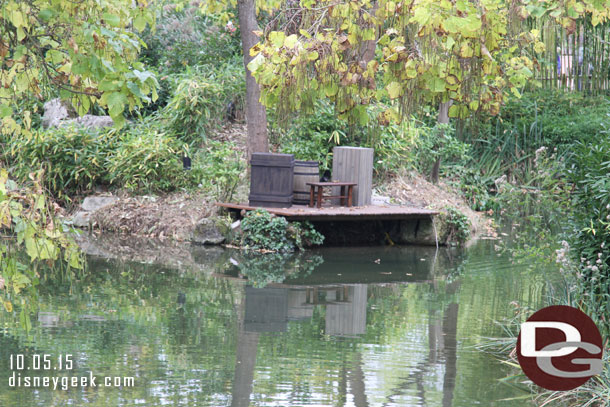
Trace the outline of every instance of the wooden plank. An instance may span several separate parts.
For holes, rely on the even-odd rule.
[[[379,220],[420,219],[438,215],[437,211],[411,207],[394,205],[379,205],[357,206],[351,207],[339,206],[323,207],[319,209],[315,207],[311,208],[307,206],[294,205],[290,208],[263,208],[272,213],[279,216],[283,216],[292,221],[310,220],[315,221],[346,221]],[[218,206],[237,211],[245,210],[248,211],[260,208],[247,205],[228,203],[217,203]]]
[[[372,192],[372,182],[373,160],[374,152],[372,148],[349,147],[335,147],[333,150],[333,158],[332,181],[353,182],[357,183],[353,192],[353,204],[361,206],[364,205],[370,205]],[[336,191],[335,195],[340,194]]]

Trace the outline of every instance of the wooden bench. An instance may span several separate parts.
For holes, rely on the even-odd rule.
[[[351,182],[309,182],[306,184],[310,186],[310,198],[309,207],[313,207],[315,202],[317,201],[317,207],[321,208],[324,199],[340,198],[340,205],[344,205],[348,207],[352,206],[353,187],[357,185],[357,183]],[[323,187],[340,187],[340,195],[333,196],[331,195],[323,195]],[[347,195],[345,190],[347,186]]]

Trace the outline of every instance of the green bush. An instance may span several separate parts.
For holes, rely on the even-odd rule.
[[[161,8],[157,16],[155,30],[148,28],[143,33],[142,38],[146,44],[141,54],[141,59],[150,66],[157,67],[160,73],[166,74],[179,73],[187,67],[208,64],[214,64],[231,59],[236,55],[241,55],[241,46],[239,30],[232,32],[224,27],[219,26],[214,19],[203,15],[195,5],[189,5],[180,10],[170,3]]]
[[[242,235],[240,244],[245,248],[257,250],[279,252],[291,252],[298,248],[299,249],[314,245],[319,245],[323,243],[324,237],[314,229],[310,223],[306,222],[301,223],[299,222],[290,223],[283,217],[276,216],[263,209],[257,209],[248,213],[241,222]]]
[[[241,179],[245,172],[245,164],[233,143],[209,140],[204,147],[198,150],[193,158],[193,166],[191,172],[191,177],[193,181],[198,182],[200,187],[211,192],[218,200],[225,202],[230,201]]]
[[[464,243],[468,238],[470,234],[470,223],[466,215],[465,215],[457,209],[452,207],[447,207],[442,215],[448,231],[447,237],[447,241],[452,242],[454,241],[460,244]]]
[[[121,136],[117,130],[99,131],[70,127],[64,127],[36,131],[30,136],[24,134],[7,136],[2,143],[2,159],[11,169],[15,177],[20,180],[27,180],[31,172],[40,169],[44,170],[44,185],[54,197],[64,199],[91,189],[96,183],[108,183],[106,166],[109,153],[119,146]]]
[[[575,188],[572,198],[573,215],[572,219],[573,227],[568,236],[578,269],[577,273],[578,281],[578,297],[591,315],[595,315],[605,331],[610,334],[610,322],[606,317],[610,312],[610,149],[610,140],[606,133],[601,133],[596,143],[585,143],[577,142],[573,147],[568,174],[569,180],[574,184]]]
[[[594,142],[599,138],[599,134],[610,127],[610,104],[605,97],[586,97],[581,94],[552,90],[523,93],[522,98],[509,100],[498,117],[478,117],[472,120],[462,133],[471,145],[470,154],[472,158],[461,163],[462,168],[451,168],[458,176],[462,188],[475,209],[480,210],[494,209],[499,211],[507,200],[497,195],[495,180],[506,175],[510,183],[517,188],[540,190],[540,180],[548,180],[540,175],[536,162],[536,152],[543,148],[553,154],[556,161],[569,160],[573,143],[578,140],[585,143]],[[535,209],[534,205],[522,205],[524,209]]]
[[[430,130],[419,123],[407,120],[399,125],[394,124],[387,126],[370,125],[357,127],[349,126],[347,122],[338,118],[331,105],[326,101],[318,101],[315,106],[314,113],[297,115],[289,120],[284,120],[285,128],[270,126],[273,130],[272,142],[279,146],[279,151],[283,153],[294,154],[296,159],[317,161],[322,171],[332,168],[332,151],[335,146],[348,146],[369,147],[375,150],[374,170],[377,176],[383,177],[389,174],[396,173],[406,168],[415,168],[416,160],[416,149],[421,137],[425,136]],[[375,111],[380,110],[381,106],[372,106],[368,109]],[[270,117],[273,124],[276,120],[272,113]]]
[[[318,102],[314,114],[297,115],[285,129],[274,125],[277,119],[270,113],[270,126],[273,132],[272,141],[278,145],[280,153],[293,154],[297,160],[318,161],[321,171],[328,170],[332,167],[332,150],[334,146],[346,141],[346,124],[337,118],[331,106],[324,102]],[[287,121],[281,124],[289,123]]]
[[[97,184],[127,189],[138,192],[167,192],[182,188],[193,188],[200,187],[219,199],[230,199],[238,184],[244,168],[240,155],[232,143],[210,141],[200,149],[194,152],[192,159],[192,170],[184,171],[181,158],[185,152],[185,144],[163,130],[153,118],[149,117],[120,130],[114,129],[95,130],[75,127],[52,128],[33,132],[32,136],[22,135],[4,136],[0,144],[0,158],[19,180],[27,180],[30,173],[39,169],[44,171],[44,185],[54,197],[69,202],[72,197],[91,191]]]
[[[188,70],[184,73],[176,76],[177,86],[170,101],[161,114],[169,129],[181,139],[189,143],[205,140],[209,130],[218,126],[224,122],[226,118],[227,103],[233,103],[238,111],[243,109],[245,94],[245,76],[243,64],[240,60],[235,59],[230,62],[219,67],[208,65],[198,67],[194,70]]]
[[[109,182],[113,184],[130,190],[149,191],[170,191],[188,184],[188,178],[182,167],[181,156],[181,144],[174,138],[161,131],[142,126],[136,126],[131,132],[126,135],[117,148],[109,152],[106,162]]]

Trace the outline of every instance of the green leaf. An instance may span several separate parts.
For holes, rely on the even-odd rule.
[[[7,105],[3,104],[4,105],[0,105],[0,118],[11,116],[13,112],[11,107]]]
[[[133,23],[134,27],[137,31],[143,31],[146,27],[146,20],[142,15],[138,15],[140,16],[137,16]]]
[[[39,251],[34,237],[27,237],[25,240],[26,251],[29,256],[31,261],[37,260],[39,257]]]
[[[296,34],[291,34],[286,38],[284,42],[284,46],[288,48],[294,48],[296,45],[298,41],[298,38]]]
[[[135,70],[133,72],[136,77],[142,82],[144,82],[150,78],[154,78],[154,76],[151,72],[147,71],[143,71]]]
[[[39,18],[44,21],[49,21],[54,17],[55,13],[55,12],[53,9],[47,8],[42,10],[39,13]]]
[[[402,90],[402,87],[399,82],[393,81],[386,86],[386,89],[391,100],[399,97]]]
[[[105,22],[111,26],[116,27],[120,26],[120,17],[117,15],[108,13],[104,13],[102,17]]]
[[[121,115],[124,110],[125,105],[127,102],[127,98],[122,93],[118,92],[111,92],[107,97],[107,103],[109,110],[110,115],[113,119]]]
[[[434,77],[429,81],[428,86],[428,87],[432,92],[439,93],[445,92],[446,88],[445,86],[445,82],[442,78]]]
[[[325,94],[327,97],[331,97],[336,95],[338,92],[338,85],[335,83],[329,83],[331,84],[327,84],[324,88]]]
[[[142,92],[140,88],[137,85],[137,84],[131,81],[130,81],[128,82],[127,83],[127,88],[137,97],[141,99],[148,99]]]
[[[284,44],[285,36],[284,32],[274,31],[269,34],[269,40],[272,44],[273,46],[278,48],[283,46]]]

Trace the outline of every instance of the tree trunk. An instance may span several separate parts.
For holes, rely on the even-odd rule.
[[[451,105],[451,101],[446,102],[441,102],[439,106],[438,121],[439,124],[449,124],[449,117],[448,113]],[[440,155],[438,155],[434,164],[430,177],[433,184],[437,184],[439,180],[440,165],[441,161]]]
[[[250,55],[250,48],[258,42],[258,38],[253,32],[259,29],[256,19],[255,0],[238,0],[238,11],[244,61],[244,65],[246,70],[246,117],[248,137],[247,144],[248,162],[253,152],[268,152],[269,148],[268,143],[266,110],[260,101],[260,89],[247,67],[248,63],[253,59]]]

